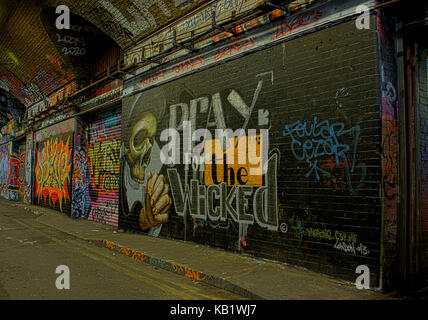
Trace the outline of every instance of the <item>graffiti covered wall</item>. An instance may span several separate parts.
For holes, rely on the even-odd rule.
[[[25,159],[24,163],[25,167],[24,190],[24,202],[29,204],[31,203],[32,195],[32,174],[33,146],[33,136],[31,132],[29,135],[28,133],[26,140],[25,155]]]
[[[9,171],[8,184],[9,200],[18,200],[19,190],[19,185],[20,165],[20,161],[19,154],[15,152],[11,152],[9,158]],[[13,149],[11,150],[16,151],[14,147]],[[12,143],[12,146],[14,146],[14,143]]]
[[[84,122],[77,119],[76,133],[74,139],[73,173],[72,178],[72,209],[71,216],[75,218],[82,218],[117,226],[118,222],[119,200],[120,143],[121,129],[121,120],[120,109],[116,109],[102,114],[92,116]]]
[[[87,162],[89,177],[89,183],[87,187],[87,192],[89,200],[88,219],[94,221],[100,222],[116,226],[118,225],[119,202],[119,185],[121,130],[121,120],[120,109],[99,116],[90,123],[89,128],[89,137],[87,151]]]
[[[20,201],[24,201],[25,185],[25,174],[26,152],[26,148],[25,139],[24,139],[18,143],[14,143],[14,147],[16,160],[16,164],[14,170],[14,178],[16,185],[16,200]]]
[[[70,214],[71,210],[71,177],[73,137],[73,132],[75,128],[75,120],[71,119],[58,124],[44,129],[36,133],[35,163],[34,174],[35,178],[34,197],[34,202],[39,205],[51,207],[63,212]]]
[[[9,143],[5,143],[5,144],[0,145],[0,195],[5,198],[9,199],[8,185],[10,168],[9,163]]]
[[[26,157],[25,146],[12,141],[11,142],[0,145],[0,195],[9,200],[22,201],[24,196],[24,184],[25,174],[24,165]]]
[[[72,197],[71,216],[74,218],[82,218],[87,219],[89,207],[90,205],[88,192],[89,176],[89,172],[87,164],[86,148],[87,136],[84,123],[80,119],[76,119],[76,129],[74,139],[73,167],[72,184]]]
[[[379,11],[377,22],[379,53],[379,58],[381,98],[382,143],[380,148],[382,165],[382,211],[383,215],[382,220],[382,241],[381,262],[383,266],[382,270],[384,282],[391,283],[393,275],[396,271],[397,251],[398,213],[398,199],[399,147],[399,134],[398,130],[399,108],[399,100],[397,88],[397,69],[395,45],[395,20],[383,15],[382,11]]]
[[[379,96],[376,65],[377,47],[375,30],[357,30],[354,23],[348,22],[254,53],[128,97],[123,100],[121,163],[121,205],[119,227],[139,230],[154,236],[163,236],[201,243],[293,263],[353,280],[357,265],[366,264],[371,268],[373,286],[378,286],[381,220],[380,183],[380,155],[376,147],[380,142]],[[223,151],[215,148],[225,140],[214,138],[218,129],[243,132],[239,138],[226,139]],[[244,149],[243,161],[228,165],[227,150],[239,150]],[[165,165],[161,160],[161,154],[170,156],[177,161]],[[209,129],[210,137],[198,135],[198,129]],[[203,155],[203,163],[192,162],[194,155]],[[257,168],[257,159],[262,162],[264,171],[251,170]],[[178,136],[168,135],[168,128],[178,131]],[[266,150],[266,158],[259,157]]]

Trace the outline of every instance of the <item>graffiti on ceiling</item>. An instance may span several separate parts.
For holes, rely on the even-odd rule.
[[[9,123],[9,121],[13,119],[17,121],[21,121],[25,113],[25,106],[14,96],[6,89],[4,85],[0,80],[0,128],[4,126]]]
[[[115,46],[122,49],[131,46],[147,35],[187,13],[194,8],[209,1],[205,0],[53,0],[28,1],[4,0],[0,2],[0,64],[0,80],[3,87],[27,107],[45,98],[59,88],[75,80],[84,80],[89,81],[96,57],[103,48]],[[58,5],[67,5],[70,10],[70,30],[59,30],[55,28],[55,21],[59,14],[54,13]]]
[[[163,27],[167,24],[188,13],[195,8],[212,0],[87,0],[83,1],[67,0],[46,0],[42,1],[46,6],[55,7],[59,5],[67,5],[73,13],[79,15],[97,27],[114,40],[118,45],[124,49],[134,44],[151,33]],[[231,0],[241,2],[244,0]]]

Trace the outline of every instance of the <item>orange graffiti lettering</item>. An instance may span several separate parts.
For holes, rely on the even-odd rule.
[[[45,204],[46,202],[46,198],[49,197],[49,205],[54,207],[57,200],[59,201],[60,210],[62,211],[62,204],[65,199],[70,200],[67,184],[69,180],[69,175],[71,168],[71,148],[69,147],[70,137],[68,137],[65,145],[62,140],[58,138],[52,138],[44,142],[42,151],[37,153],[37,163],[35,171],[36,179],[36,188],[35,193],[39,201],[41,196],[43,195]]]
[[[180,273],[184,275],[187,278],[197,281],[202,281],[206,279],[206,275],[205,275],[201,272],[185,267],[181,266],[176,266],[178,265],[173,264],[173,271],[176,273]]]
[[[115,249],[116,247],[117,246],[113,243],[109,241],[105,241],[105,247],[111,249]]]

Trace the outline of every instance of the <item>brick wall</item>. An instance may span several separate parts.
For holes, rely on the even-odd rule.
[[[371,272],[371,287],[377,287],[379,282],[380,243],[382,211],[381,200],[381,160],[380,156],[381,134],[379,75],[377,63],[378,44],[375,29],[357,30],[351,21],[280,44],[157,87],[124,99],[123,106],[121,204],[119,227],[127,229],[139,229],[150,234],[191,241],[300,265],[352,281],[356,278],[355,270],[358,265],[369,265]],[[167,144],[159,140],[162,130],[179,121],[186,113],[197,129],[209,127],[214,137],[214,129],[224,127],[234,129],[269,129],[269,155],[266,174],[262,178],[248,174],[239,182],[236,174],[240,167],[234,167],[235,181],[228,180],[223,187],[223,167],[217,166],[217,184],[207,183],[207,176],[214,176],[212,167],[204,166],[205,174],[184,165],[161,165],[158,150]],[[150,207],[147,200],[149,173],[160,173],[169,186],[168,195],[164,200],[173,202],[166,221],[152,228],[146,217],[157,205],[156,200]],[[139,148],[146,137],[155,144],[151,151],[151,162],[145,168],[143,155],[131,150]],[[183,147],[183,130],[178,130]],[[189,202],[182,197],[189,190]],[[252,178],[252,186],[245,185]],[[253,106],[252,112],[246,113]]]

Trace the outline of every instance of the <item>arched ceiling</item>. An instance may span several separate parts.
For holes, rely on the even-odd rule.
[[[40,100],[57,89],[73,80],[88,79],[88,71],[93,62],[96,48],[102,49],[104,44],[110,41],[124,49],[202,4],[209,0],[1,0],[0,5],[0,87],[15,97],[27,107]],[[55,28],[55,22],[57,15],[54,9],[59,5],[67,5],[72,13],[70,21],[73,30],[59,30]],[[85,50],[71,51],[66,42],[75,37],[74,45],[78,47],[80,43],[85,43]],[[2,108],[0,115],[6,111]],[[3,119],[7,117],[3,114]]]
[[[7,91],[7,88],[0,88],[0,128],[7,124],[12,118],[16,120],[21,120],[24,115],[25,111],[25,107],[17,98]]]
[[[125,49],[148,35],[189,12],[193,9],[212,0],[82,0],[78,1],[74,0],[42,0],[43,5],[54,7],[61,5],[67,5],[71,11],[83,17],[112,38],[120,46]]]
[[[23,0],[13,1],[13,0],[0,1],[0,81],[0,85],[9,88],[11,93],[26,105],[30,104],[41,99],[47,94],[74,78],[70,69],[64,61],[52,42],[47,35],[40,17],[41,7],[34,1],[27,1]]]

